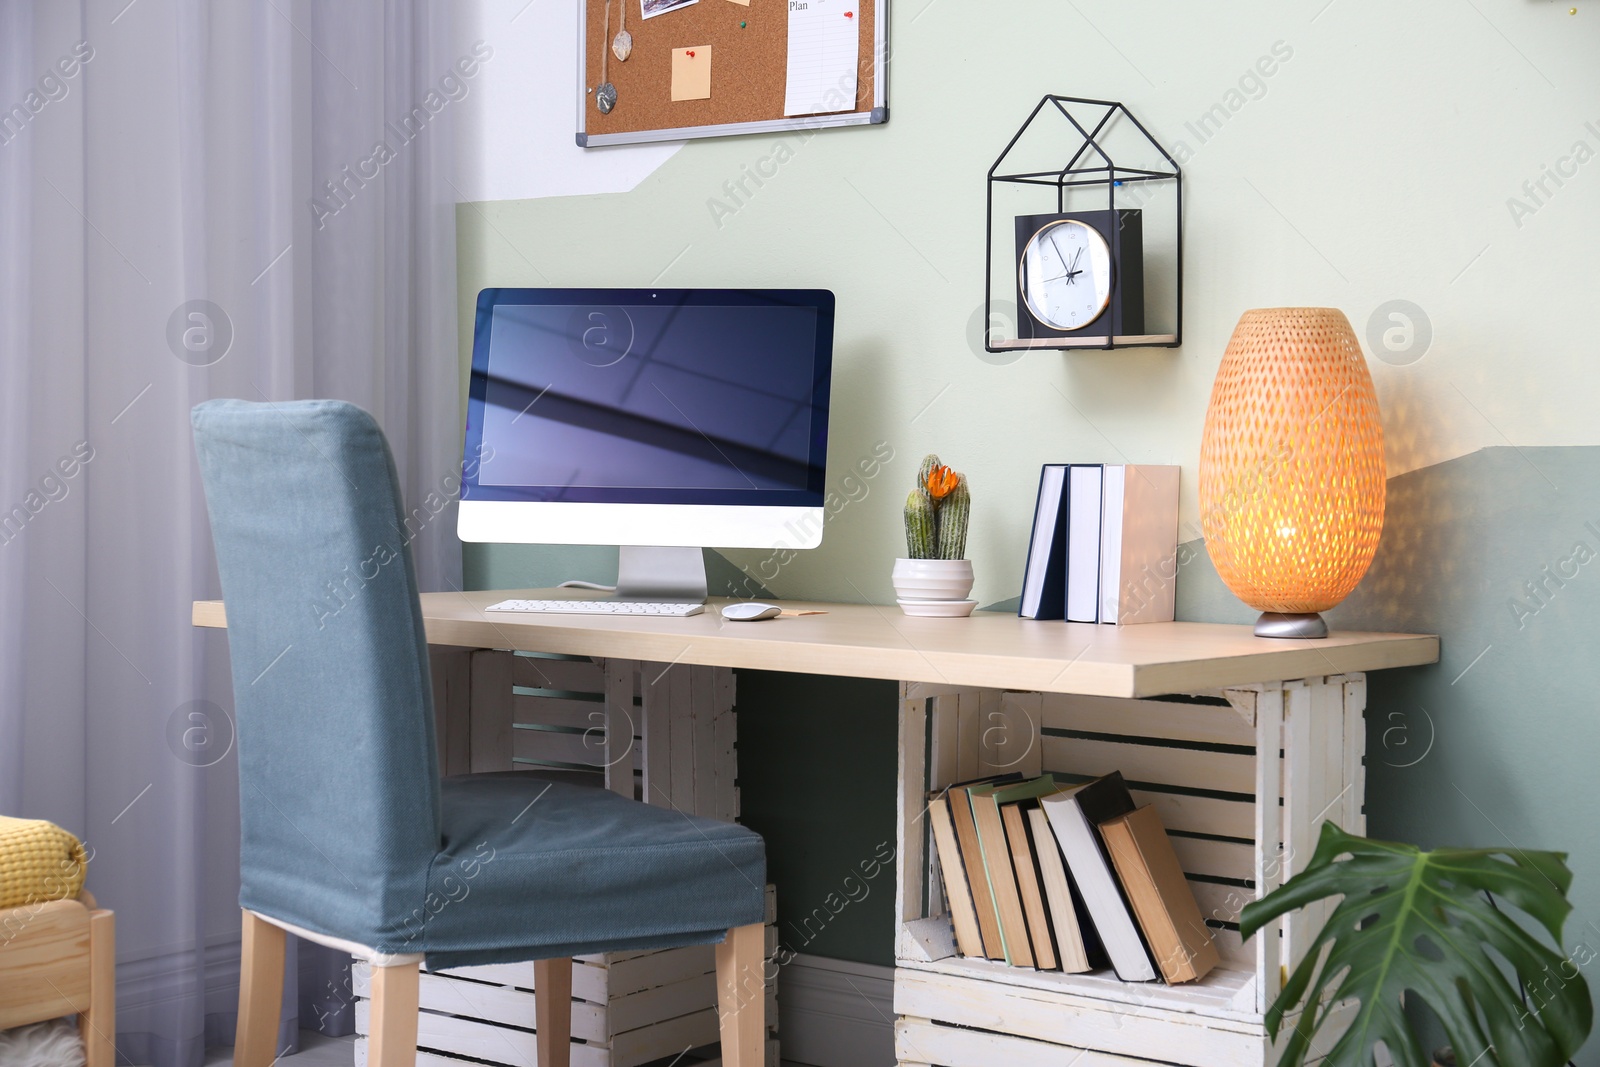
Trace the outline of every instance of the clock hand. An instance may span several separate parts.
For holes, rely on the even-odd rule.
[[[1067,271],[1066,277],[1069,284],[1073,284],[1075,280],[1075,275],[1071,272],[1071,267],[1067,262],[1064,255],[1060,249],[1053,233],[1048,235],[1051,245],[1056,251],[1059,259],[1063,266]]]
[[[1082,269],[1076,268],[1083,252],[1083,248],[1079,248],[1076,253],[1072,262],[1068,267],[1069,276],[1074,282],[1077,275],[1083,273]]]

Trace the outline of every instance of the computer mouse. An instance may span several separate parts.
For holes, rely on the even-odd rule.
[[[774,618],[780,615],[782,609],[776,605],[759,602],[734,602],[723,607],[720,612],[724,618],[731,621],[756,621]]]

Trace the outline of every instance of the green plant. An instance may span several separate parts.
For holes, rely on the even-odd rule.
[[[964,560],[970,515],[970,495],[966,477],[941,464],[935,454],[929,454],[920,466],[916,485],[907,498],[904,514],[909,559]]]
[[[1496,908],[1488,894],[1501,898],[1532,918],[1559,946],[1562,926],[1571,906],[1565,896],[1572,879],[1564,854],[1516,849],[1440,849],[1424,852],[1414,846],[1360,838],[1326,822],[1307,867],[1269,895],[1244,907],[1239,925],[1246,940],[1278,916],[1329,897],[1342,897],[1265,1017],[1268,1033],[1276,1038],[1287,1016],[1298,1010],[1278,1067],[1301,1067],[1338,1001],[1357,1000],[1356,1013],[1341,1037],[1315,1046],[1325,1067],[1364,1067],[1373,1063],[1373,1045],[1382,1040],[1397,1067],[1427,1067],[1431,1062],[1403,1009],[1402,995],[1420,998],[1440,1018],[1460,1063],[1491,1067],[1558,1067],[1578,1050],[1592,1027],[1592,1006],[1587,985],[1576,964]],[[1527,1002],[1503,969],[1501,960],[1533,991]]]
[[[909,559],[927,559],[936,558],[937,542],[937,527],[935,507],[926,489],[918,487],[912,490],[908,497],[905,509],[905,521]]]

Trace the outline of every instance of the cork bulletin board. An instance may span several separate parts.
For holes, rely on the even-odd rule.
[[[578,0],[580,18],[577,144],[581,147],[884,123],[888,116],[886,85],[888,0],[860,0],[846,5],[859,30],[855,100],[841,99],[842,109],[825,114],[785,115],[789,65],[790,4],[809,0],[700,0],[644,19],[641,0],[611,0],[607,29],[607,0]],[[673,100],[673,65],[710,60],[709,97]],[[632,36],[633,50],[625,62],[610,53],[612,39],[622,27],[622,7],[628,4],[625,27]],[[616,104],[608,115],[597,110],[595,90],[602,82],[602,70],[616,92]]]

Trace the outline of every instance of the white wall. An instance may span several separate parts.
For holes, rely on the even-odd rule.
[[[465,0],[458,9],[459,29],[464,45],[482,39],[495,50],[476,81],[477,105],[459,126],[460,198],[466,201],[505,200],[629,191],[680,149],[679,143],[582,151],[575,144],[578,6],[568,0]]]

